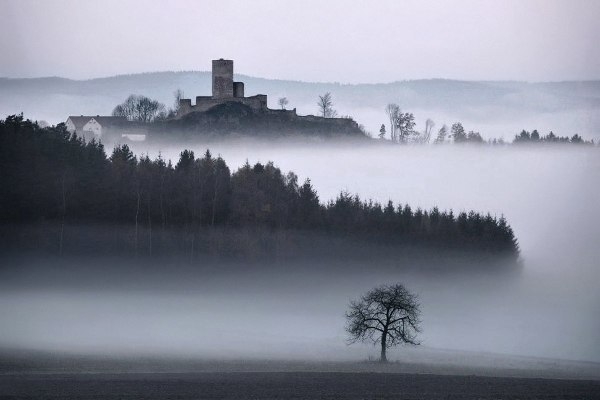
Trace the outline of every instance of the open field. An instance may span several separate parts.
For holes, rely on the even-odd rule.
[[[600,369],[597,363],[568,361],[429,350],[421,361],[393,362],[382,364],[376,362],[275,360],[223,360],[122,356],[84,356],[71,354],[21,351],[5,351],[0,356],[0,399],[174,399],[178,398],[243,399],[276,399],[280,398],[315,399],[540,399],[600,399]]]
[[[600,398],[600,381],[551,380],[545,379],[439,375],[422,374],[325,372],[202,372],[198,373],[51,374],[24,374],[0,376],[0,399],[7,399],[134,399],[199,398],[222,399],[275,399],[280,398],[311,399],[363,399],[367,398],[390,399],[593,399]]]

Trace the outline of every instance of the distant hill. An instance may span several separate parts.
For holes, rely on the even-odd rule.
[[[600,138],[600,105],[600,81],[529,83],[524,82],[460,81],[439,79],[404,81],[381,84],[355,84],[321,83],[276,80],[237,75],[235,79],[245,81],[246,95],[265,94],[269,95],[269,107],[277,109],[277,98],[285,96],[290,101],[288,108],[296,108],[300,115],[316,114],[316,96],[331,91],[339,114],[352,116],[370,131],[376,133],[382,123],[388,123],[383,107],[390,102],[397,102],[404,110],[414,112],[418,124],[417,128],[422,129],[426,118],[433,118],[439,128],[444,122],[449,125],[457,121],[462,121],[466,129],[480,131],[483,136],[511,138],[521,129],[537,129],[544,133],[551,130],[560,135],[580,134],[589,139]],[[56,77],[24,79],[0,78],[0,116],[23,112],[26,117],[57,123],[65,120],[68,115],[109,114],[114,106],[133,93],[155,98],[169,106],[173,104],[173,92],[180,87],[188,98],[198,95],[209,95],[211,91],[210,72],[189,71],[145,73],[84,80],[74,80]]]

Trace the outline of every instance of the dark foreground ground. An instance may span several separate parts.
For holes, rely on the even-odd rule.
[[[418,361],[391,362],[386,364],[367,361],[235,360],[223,360],[122,356],[98,356],[0,349],[0,399],[266,399],[600,399],[600,369],[598,363],[565,361],[467,353],[424,349]],[[410,353],[404,352],[405,357],[409,359]]]
[[[517,378],[506,378],[420,374],[325,372],[199,372],[193,373],[133,373],[17,374],[0,376],[0,399],[6,399],[600,399],[600,381]]]

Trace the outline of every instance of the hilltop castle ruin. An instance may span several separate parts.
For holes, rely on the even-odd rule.
[[[117,143],[123,141],[141,141],[149,139],[172,138],[175,133],[190,137],[197,135],[219,135],[230,134],[242,136],[261,136],[281,137],[285,136],[308,137],[344,136],[362,138],[367,137],[364,131],[351,117],[333,118],[310,115],[298,115],[295,109],[269,109],[267,103],[267,95],[261,94],[245,97],[244,83],[233,81],[233,60],[218,59],[212,61],[212,96],[197,96],[193,106],[191,99],[180,99],[176,115],[165,119],[156,119],[151,122],[128,121],[125,117],[105,116],[69,116],[66,122],[67,129],[89,140],[109,140]]]
[[[260,94],[248,97],[244,97],[244,82],[233,82],[233,60],[228,60],[221,59],[212,61],[212,96],[196,96],[196,102],[193,106],[190,99],[180,99],[177,119],[191,112],[204,112],[215,106],[229,102],[235,102],[243,104],[249,107],[254,111],[267,111],[267,95]]]
[[[179,108],[175,117],[166,122],[174,129],[182,131],[188,129],[198,132],[220,134],[225,133],[250,134],[305,135],[317,136],[340,135],[364,137],[364,133],[356,122],[350,118],[327,118],[319,116],[309,115],[303,116],[297,115],[296,109],[269,109],[267,103],[267,95],[261,94],[245,97],[244,82],[233,82],[233,60],[218,59],[212,61],[212,96],[196,96],[194,106],[191,99],[179,99]]]

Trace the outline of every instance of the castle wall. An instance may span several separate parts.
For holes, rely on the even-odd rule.
[[[191,99],[181,99],[180,98],[179,103],[178,115],[182,115],[186,114],[190,112],[192,108]]]
[[[238,98],[240,97],[244,97],[244,83],[242,82],[235,82],[233,83],[234,93],[234,97]]]
[[[233,70],[233,60],[228,60],[220,59],[212,61],[212,97],[220,99],[234,97]]]
[[[179,111],[176,117],[180,117],[191,112],[205,112],[215,106],[229,102],[234,102],[241,103],[249,107],[254,111],[264,111],[268,110],[267,105],[267,95],[257,95],[256,96],[246,97],[235,97],[224,99],[214,98],[210,96],[196,96],[196,105],[191,105],[191,99],[181,99]]]
[[[297,116],[298,121],[304,121],[312,123],[316,123],[333,128],[346,129],[358,129],[358,123],[350,118],[325,118],[320,116],[309,115],[305,116]]]

